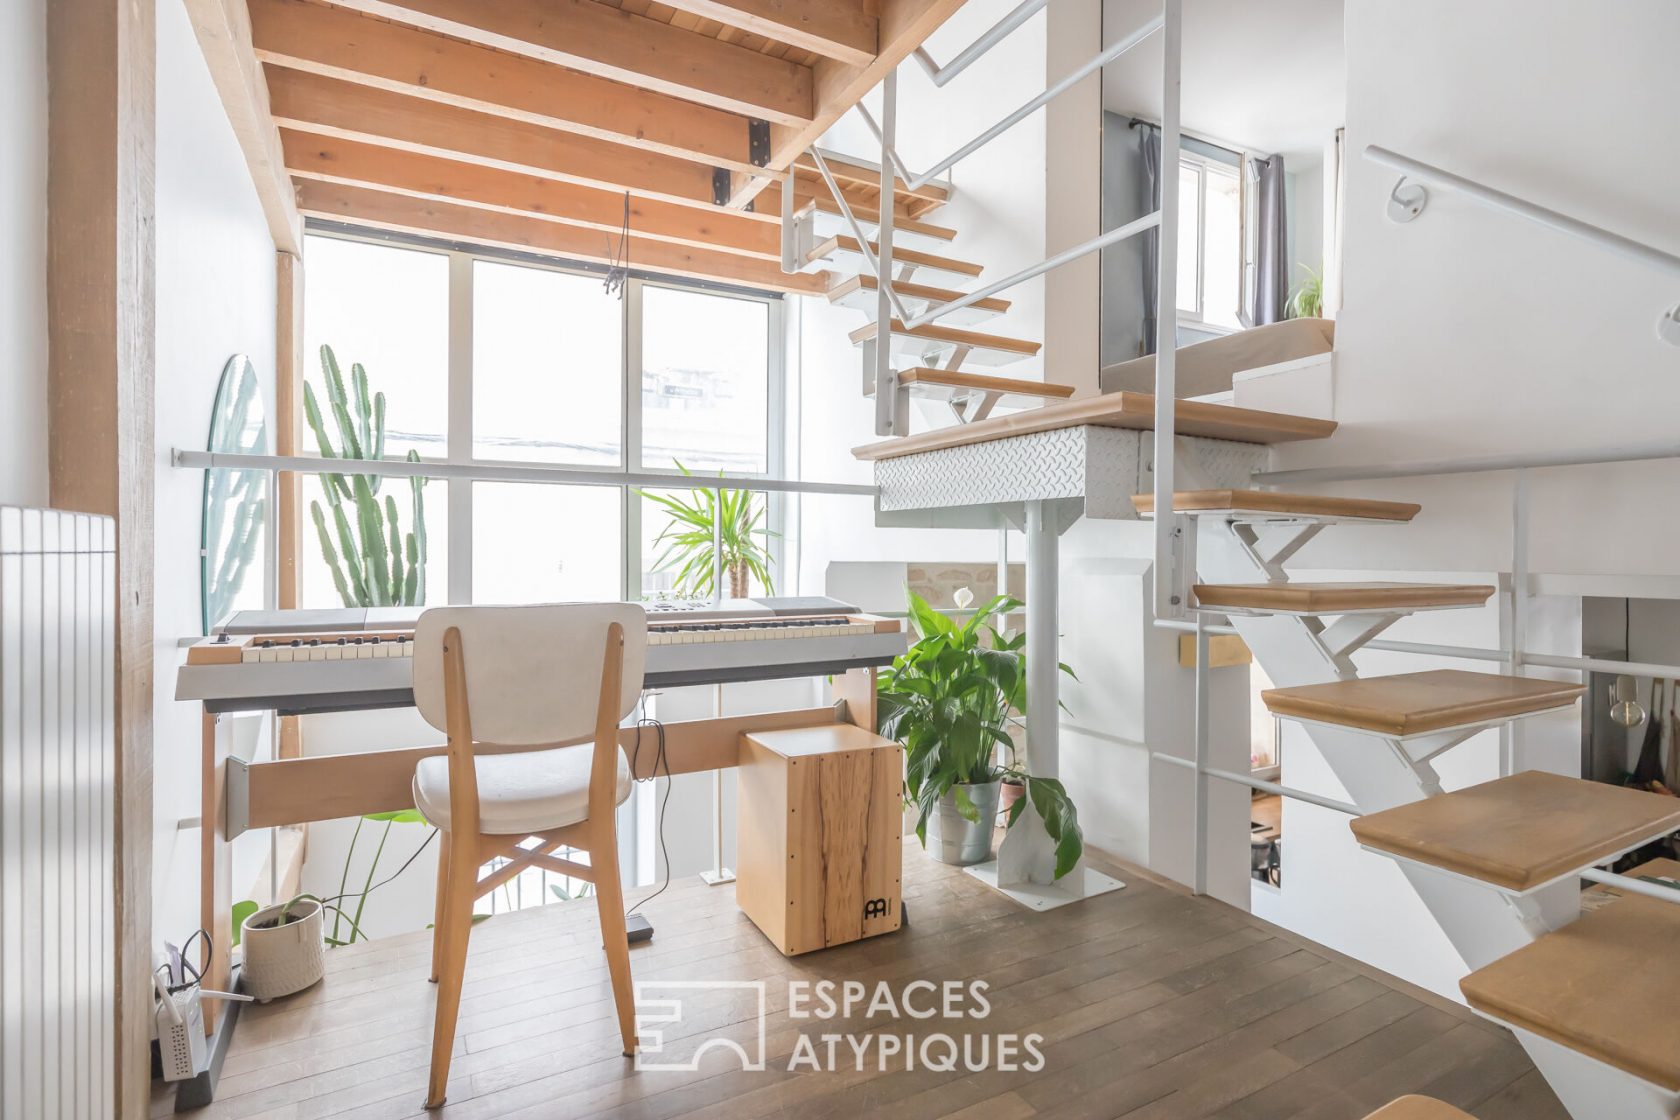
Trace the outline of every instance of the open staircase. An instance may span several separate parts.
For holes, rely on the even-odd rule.
[[[893,435],[907,433],[908,401],[915,397],[946,402],[957,423],[984,421],[997,406],[1029,407],[1071,396],[1072,389],[1017,374],[992,372],[1037,357],[1042,344],[977,327],[1008,313],[1011,301],[991,296],[952,311],[931,323],[910,328],[895,317],[888,333],[891,366],[896,376],[897,401],[892,411]],[[849,338],[860,354],[865,397],[876,392],[879,284],[874,272],[882,210],[879,171],[861,164],[825,157],[839,193],[828,190],[826,180],[808,181],[815,162],[796,168],[802,202],[793,212],[793,262],[801,271],[826,271],[833,279],[826,292],[830,303],[859,310],[867,319]],[[948,199],[948,188],[924,188],[924,193],[895,192],[893,218],[893,290],[907,316],[919,316],[932,307],[956,300],[982,275],[983,266],[951,254],[957,231],[930,221],[925,217]]]
[[[1284,565],[1309,539],[1338,522],[1404,524],[1420,510],[1416,505],[1258,491],[1210,490],[1176,494],[1174,512],[1193,524],[1194,610],[1227,617],[1277,686],[1262,695],[1273,715],[1300,723],[1360,811],[1351,828],[1362,847],[1395,861],[1469,968],[1460,986],[1472,1009],[1511,1028],[1571,1114],[1581,1120],[1673,1120],[1680,1111],[1680,905],[1628,894],[1583,915],[1580,874],[1680,829],[1680,799],[1533,770],[1445,793],[1432,762],[1482,730],[1574,707],[1584,687],[1552,680],[1464,671],[1436,671],[1361,678],[1351,658],[1392,623],[1416,611],[1480,605],[1496,590],[1482,584],[1292,583]],[[1418,1097],[1377,1114],[1398,1117],[1446,1115]],[[1146,517],[1154,513],[1150,495],[1138,495],[1133,502]]]

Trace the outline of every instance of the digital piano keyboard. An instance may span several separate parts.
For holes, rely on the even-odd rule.
[[[210,636],[191,645],[177,677],[176,699],[201,701],[209,712],[272,710],[282,715],[411,706],[413,636],[418,608],[359,608],[346,609],[237,612]],[[908,647],[902,622],[861,613],[846,603],[819,597],[644,604],[648,612],[647,688],[670,687],[823,675],[888,664]]]

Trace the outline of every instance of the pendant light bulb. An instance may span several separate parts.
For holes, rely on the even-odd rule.
[[[1646,720],[1646,711],[1636,698],[1637,692],[1637,683],[1632,676],[1623,675],[1617,677],[1611,690],[1611,707],[1609,713],[1611,719],[1623,727],[1631,728],[1641,725]]]

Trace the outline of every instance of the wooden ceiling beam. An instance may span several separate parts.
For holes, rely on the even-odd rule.
[[[703,209],[632,197],[626,217],[626,193],[432,156],[388,149],[361,142],[282,129],[281,136],[287,167],[296,178],[373,189],[587,228],[615,240],[627,219],[634,239],[646,238],[774,262],[781,260],[779,227],[719,208]]]
[[[815,104],[813,121],[805,126],[771,125],[771,153],[766,167],[756,170],[747,169],[735,175],[729,205],[737,209],[745,207],[772,182],[769,172],[786,169],[837,121],[900,64],[966,1],[962,0],[879,0],[878,55],[869,65],[860,66],[823,58],[813,67]]]
[[[665,6],[857,67],[867,66],[875,59],[878,37],[878,21],[861,0],[660,0]]]
[[[355,224],[360,226],[599,263],[610,263],[618,239],[604,238],[598,231],[541,220],[339,184],[307,180],[298,183],[298,206],[305,216]],[[691,278],[711,280],[793,294],[819,294],[827,290],[829,274],[783,274],[778,263],[636,237],[633,233],[629,245],[630,268]]]
[[[249,0],[257,56],[267,63],[687,160],[751,174],[782,176],[751,163],[747,117],[515,55],[304,0]]]
[[[693,162],[520,121],[271,65],[268,69],[270,100],[275,120],[282,127],[308,133],[372,143],[392,149],[442,157],[589,186],[628,190],[638,196],[711,209],[713,205],[711,168]]]
[[[787,125],[809,125],[813,112],[813,73],[809,67],[590,0],[339,0],[334,4],[454,38],[717,108]]]

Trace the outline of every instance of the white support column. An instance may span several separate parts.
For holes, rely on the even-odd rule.
[[[1193,841],[1194,845],[1193,890],[1198,895],[1206,894],[1208,881],[1208,775],[1211,707],[1208,676],[1209,642],[1204,613],[1198,612],[1195,618],[1194,753],[1195,768]]]
[[[1058,777],[1059,748],[1058,685],[1058,543],[1052,503],[1041,500],[1026,503],[1026,566],[1027,754],[1030,775],[1052,778]]]
[[[896,67],[889,70],[882,85],[881,157],[877,266],[875,383],[876,434],[882,436],[907,435],[908,420],[900,406],[896,375],[891,363],[893,236],[895,192],[892,153],[896,142],[897,82]]]
[[[1157,617],[1182,617],[1185,608],[1178,590],[1181,581],[1173,565],[1173,535],[1179,519],[1173,515],[1175,430],[1177,287],[1179,214],[1177,176],[1180,141],[1180,87],[1182,28],[1180,0],[1163,0],[1163,100],[1160,215],[1158,231],[1158,280],[1154,438],[1155,568],[1155,613]]]
[[[1507,670],[1511,676],[1523,675],[1523,651],[1526,640],[1526,622],[1528,591],[1528,473],[1520,469],[1515,475],[1513,486],[1510,651]],[[1521,747],[1523,722],[1519,720],[1510,724],[1501,738],[1502,753],[1501,776],[1508,776],[1519,770],[1522,754]]]

